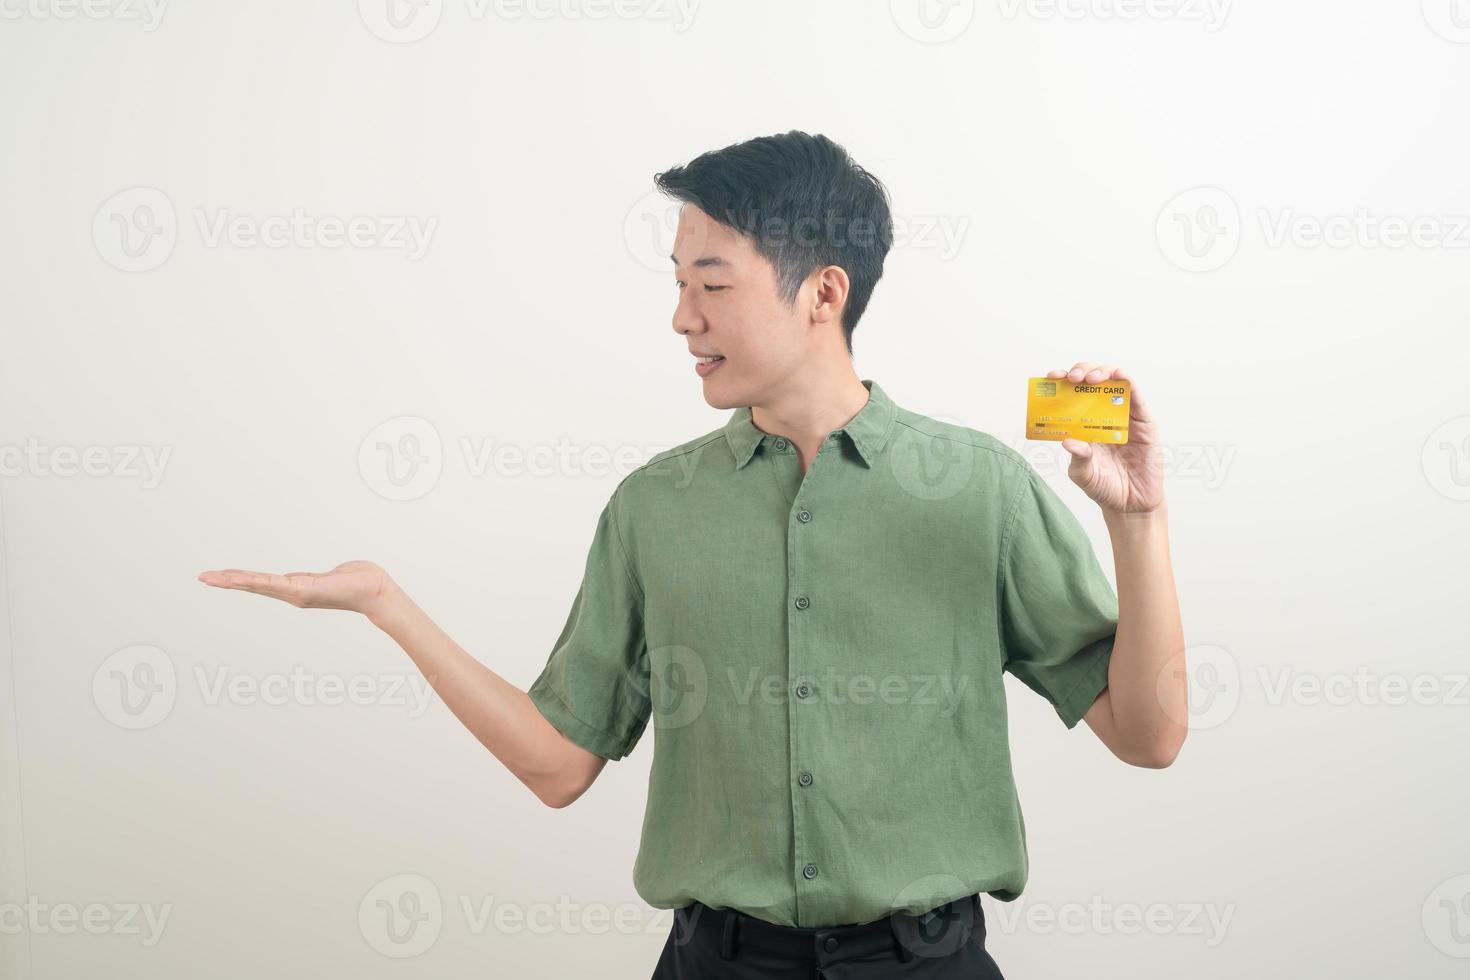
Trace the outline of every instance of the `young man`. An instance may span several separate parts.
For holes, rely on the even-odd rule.
[[[937,421],[898,405],[878,383],[855,375],[850,342],[891,248],[891,219],[884,187],[827,138],[794,132],[732,145],[657,176],[658,186],[683,204],[672,255],[678,297],[672,328],[689,349],[707,403],[733,410],[725,425],[656,456],[621,480],[598,516],[580,590],[541,675],[523,692],[459,648],[376,564],[352,561],[326,573],[203,572],[205,583],[273,596],[300,606],[359,610],[399,642],[457,717],[542,800],[559,808],[580,798],[608,761],[628,756],[652,720],[655,752],[634,887],[651,906],[679,910],[654,978],[1000,976],[986,950],[979,892],[1014,901],[1028,878],[1024,823],[1011,774],[1003,671],[1046,698],[1069,729],[1083,719],[1116,757],[1137,767],[1170,766],[1185,738],[1184,642],[1170,564],[1156,424],[1134,385],[1129,443],[1120,447],[1066,440],[1070,478],[1103,509],[1115,559],[1116,595],[1075,517],[1021,456],[984,432]],[[1114,367],[1083,361],[1047,376],[1093,381],[1127,377]]]

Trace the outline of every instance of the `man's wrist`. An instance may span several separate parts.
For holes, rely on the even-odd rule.
[[[406,594],[390,576],[384,582],[380,588],[378,594],[363,612],[367,619],[380,629],[388,632],[391,625],[402,620],[404,613],[413,605]]]
[[[1167,530],[1167,502],[1161,502],[1157,507],[1144,511],[1121,511],[1104,509],[1104,520],[1111,534],[1117,534],[1142,536]]]

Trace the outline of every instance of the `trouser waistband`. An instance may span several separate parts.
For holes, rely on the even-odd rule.
[[[919,915],[897,912],[869,923],[817,928],[777,925],[735,910],[713,908],[697,901],[675,911],[674,941],[718,945],[722,959],[737,959],[742,948],[786,959],[810,958],[819,965],[880,953],[890,949],[900,961],[907,962],[917,956],[932,957],[949,955],[968,942],[984,943],[985,925],[978,893],[948,902]]]

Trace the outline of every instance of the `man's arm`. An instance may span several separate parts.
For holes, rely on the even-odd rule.
[[[1082,718],[1117,757],[1131,764],[1153,768],[1167,768],[1177,756],[1187,735],[1188,697],[1184,639],[1178,599],[1170,560],[1158,424],[1134,383],[1121,368],[1080,361],[1070,369],[1049,371],[1048,377],[1095,383],[1116,379],[1130,382],[1128,442],[1122,446],[1066,439],[1061,442],[1070,455],[1069,478],[1102,508],[1113,546],[1119,615],[1106,687]]]
[[[358,612],[394,639],[406,652],[450,710],[491,753],[548,806],[561,808],[575,801],[595,780],[608,760],[573,744],[540,713],[526,692],[507,682],[456,644],[376,563],[353,560],[324,573],[295,572],[283,575],[234,569],[201,572],[198,580],[215,587],[254,592],[284,601],[300,608],[327,608]]]
[[[1166,505],[1155,510],[1141,513],[1104,512],[1113,550],[1119,603],[1119,620],[1105,689],[1082,718],[1117,758],[1137,766],[1166,768],[1177,756],[1186,737],[1188,709],[1182,624],[1169,553]]]
[[[608,760],[575,744],[547,721],[526,692],[508,682],[464,650],[389,578],[382,601],[367,618],[396,641],[414,662],[449,709],[490,752],[548,806],[559,808],[574,802],[593,784]]]

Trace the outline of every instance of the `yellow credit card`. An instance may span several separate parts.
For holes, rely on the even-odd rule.
[[[1072,382],[1066,379],[1030,378],[1028,384],[1026,439],[1059,441],[1068,437],[1083,441],[1118,444],[1127,444],[1130,412],[1130,386],[1127,380],[1112,380],[1094,383]]]

